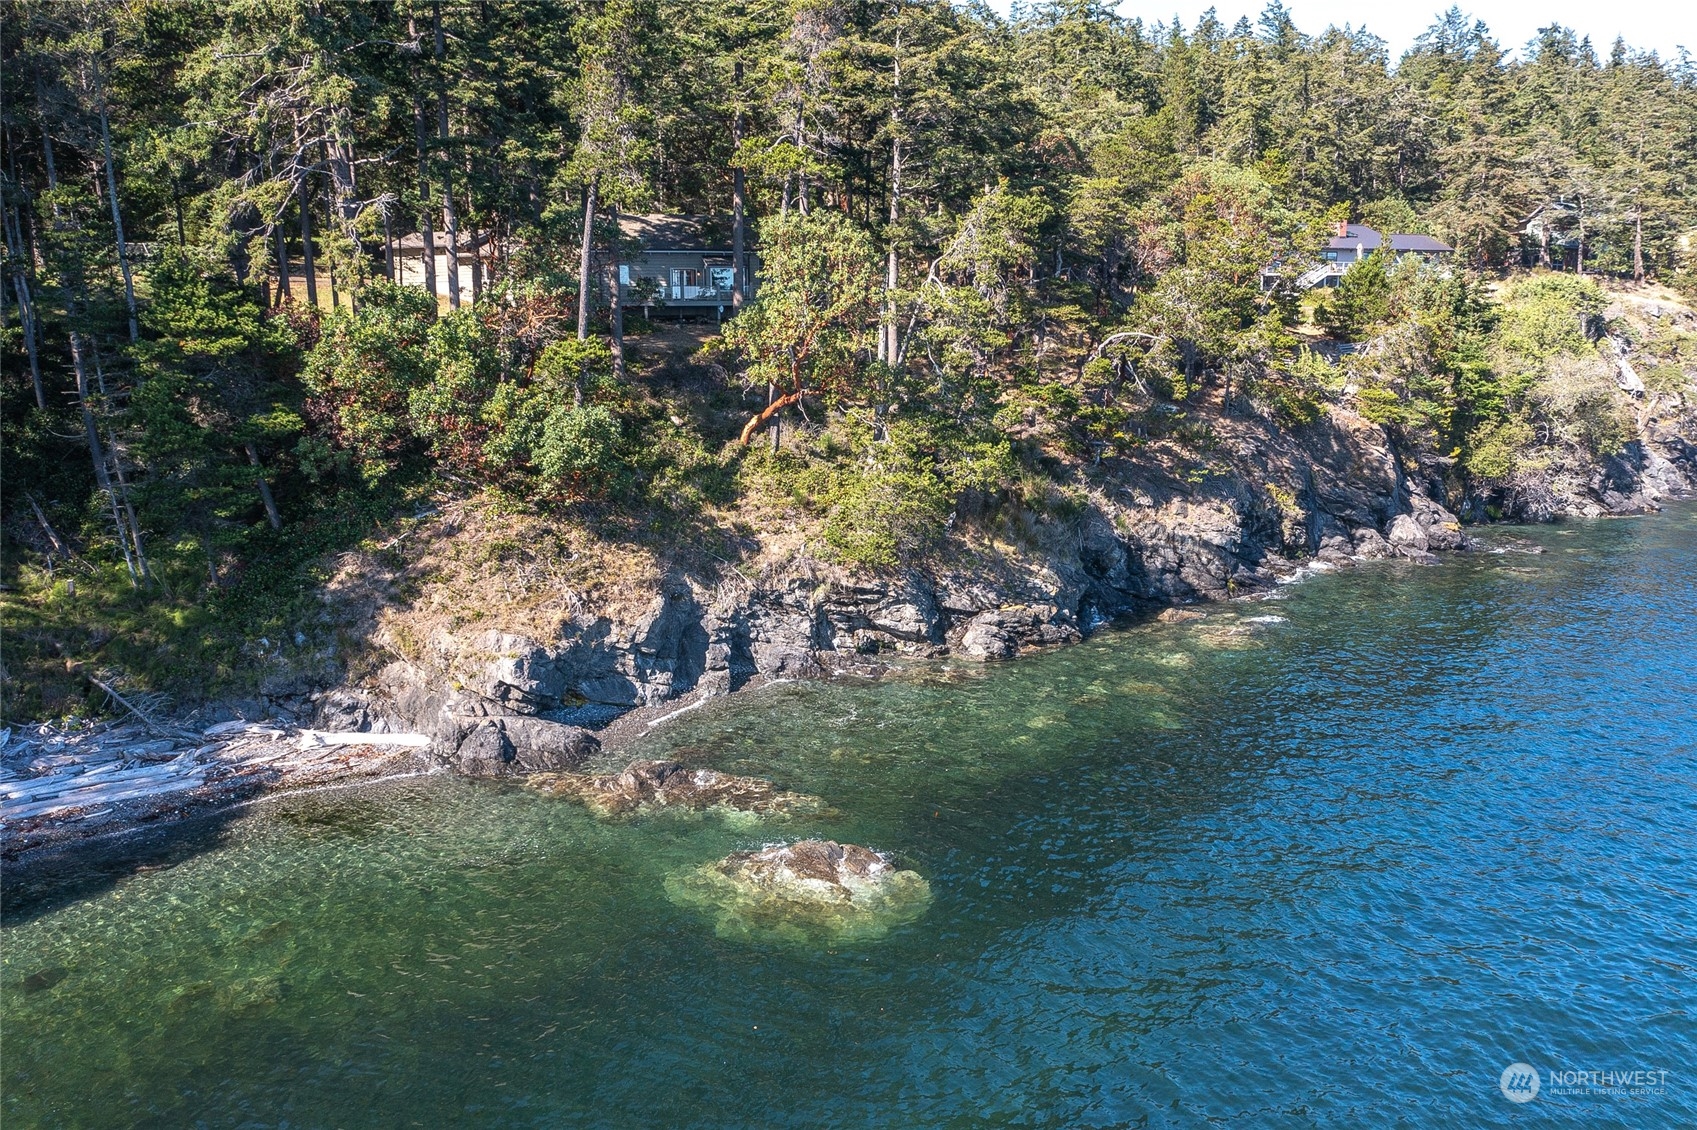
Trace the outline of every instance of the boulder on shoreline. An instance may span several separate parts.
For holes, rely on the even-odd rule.
[[[710,769],[689,769],[678,763],[656,760],[638,760],[619,773],[600,775],[569,773],[536,774],[527,779],[526,785],[550,794],[578,800],[605,819],[658,808],[693,811],[720,809],[762,816],[782,816],[819,811],[824,805],[818,798],[781,789],[765,779],[727,774]]]
[[[600,742],[595,735],[581,728],[530,716],[495,717],[452,719],[451,751],[444,758],[454,770],[464,775],[478,777],[507,777],[540,771],[567,769],[581,764],[600,749]]]
[[[954,653],[962,659],[983,660],[1012,658],[1023,649],[1054,646],[1078,641],[1083,637],[1071,614],[1054,605],[1023,605],[979,612],[968,618],[956,637]]]
[[[932,898],[928,882],[915,872],[898,868],[887,855],[859,845],[806,839],[796,843],[742,852],[667,879],[667,894],[676,904],[703,908],[714,914],[716,933],[729,938],[773,937],[797,941],[822,940],[835,942],[882,937],[894,926],[921,918]]]

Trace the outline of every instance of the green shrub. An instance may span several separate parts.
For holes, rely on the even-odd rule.
[[[1692,393],[1694,382],[1691,374],[1679,365],[1663,363],[1645,368],[1641,373],[1641,377],[1647,389],[1654,392],[1684,396]]]
[[[621,438],[620,423],[610,410],[600,404],[582,407],[562,406],[551,411],[543,421],[539,440],[533,452],[533,460],[542,478],[560,488],[570,489],[603,482],[615,470],[617,449]]]
[[[611,388],[611,356],[604,342],[569,339],[549,345],[539,358],[532,380],[524,385],[511,380],[498,385],[481,409],[479,418],[486,429],[480,455],[493,474],[535,475],[553,492],[582,493],[604,490],[620,466],[619,450],[624,430],[615,412],[605,404],[576,403],[579,395],[606,394]]]
[[[1272,391],[1269,402],[1272,413],[1286,427],[1299,427],[1314,423],[1323,416],[1324,406],[1318,395],[1309,390],[1280,385]]]
[[[1343,340],[1353,340],[1388,317],[1390,309],[1391,285],[1389,275],[1390,257],[1384,250],[1376,250],[1368,257],[1353,264],[1340,280],[1338,286],[1318,302],[1315,309],[1315,320],[1333,336]]]
[[[500,380],[500,362],[496,332],[486,324],[480,311],[469,306],[441,317],[429,330],[423,358],[425,382],[410,391],[407,403],[410,424],[416,434],[430,444],[433,457],[453,471],[472,472],[480,469],[486,426],[482,411]]]
[[[1393,390],[1377,387],[1370,387],[1358,390],[1356,397],[1361,415],[1374,423],[1382,425],[1397,425],[1407,422],[1404,405]]]
[[[1554,273],[1538,275],[1513,287],[1504,300],[1499,339],[1502,348],[1521,362],[1538,363],[1561,354],[1576,354],[1589,351],[1591,347],[1586,331],[1587,322],[1601,313],[1607,303],[1601,291],[1594,282],[1571,275]]]
[[[408,401],[413,390],[425,384],[425,344],[436,312],[434,301],[421,291],[378,282],[362,290],[359,310],[337,309],[323,321],[321,339],[308,353],[302,376],[308,396],[305,414],[325,443],[347,453],[350,464],[367,484],[374,484],[393,471],[412,437]]]
[[[824,538],[836,556],[846,564],[864,567],[894,567],[918,556],[933,545],[942,532],[953,502],[950,492],[934,474],[907,470],[888,472],[870,468],[843,481],[836,494],[835,503],[824,529]]]
[[[1697,303],[1697,269],[1688,268],[1677,271],[1668,279],[1669,286],[1690,303]]]
[[[1535,440],[1534,431],[1524,420],[1514,418],[1481,425],[1468,435],[1462,460],[1463,468],[1477,480],[1493,484],[1506,483],[1522,465]]]
[[[1531,400],[1546,421],[1553,436],[1599,455],[1613,455],[1622,450],[1633,429],[1621,402],[1612,365],[1593,354],[1587,357],[1560,357],[1552,360],[1545,375],[1532,389]]]

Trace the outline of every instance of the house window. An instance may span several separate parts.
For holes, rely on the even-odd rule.
[[[672,271],[672,299],[699,299],[701,295],[701,268],[697,266],[673,266]]]
[[[708,269],[711,289],[716,292],[726,293],[732,291],[734,287],[734,269],[729,266],[715,266]]]
[[[1328,261],[1336,262],[1338,258],[1338,253],[1335,251],[1329,250],[1324,253],[1324,258]]]
[[[632,276],[629,264],[620,264],[619,269],[619,281],[622,286],[629,286],[632,284]]]

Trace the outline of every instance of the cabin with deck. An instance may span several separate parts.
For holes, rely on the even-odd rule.
[[[737,305],[735,292],[741,282],[744,302],[753,299],[757,283],[758,257],[752,250],[752,232],[747,237],[741,275],[732,252],[731,224],[728,217],[651,214],[621,215],[619,223],[623,246],[620,279],[622,300],[630,307],[642,307],[649,317],[661,310],[683,317],[712,317],[719,321]]]
[[[650,318],[662,311],[681,317],[722,319],[735,308],[738,273],[731,247],[731,226],[728,218],[684,215],[640,214],[620,216],[620,295],[627,309],[640,308]],[[486,234],[471,239],[462,234],[457,263],[462,300],[469,303],[487,287],[493,276],[495,245]],[[426,249],[421,233],[409,233],[392,244],[396,282],[424,289]],[[448,298],[450,276],[445,235],[435,237],[434,275],[437,298]],[[744,302],[753,299],[757,286],[758,256],[753,250],[752,224],[748,233],[742,282]]]

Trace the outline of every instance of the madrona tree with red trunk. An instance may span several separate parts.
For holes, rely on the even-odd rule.
[[[761,232],[762,266],[758,295],[724,331],[721,347],[741,362],[748,386],[767,385],[768,405],[746,423],[740,438],[744,445],[786,407],[801,404],[806,398],[839,399],[853,390],[857,374],[864,370],[878,317],[879,280],[876,251],[869,237],[843,216],[817,209],[808,215],[794,214],[765,220]]]

